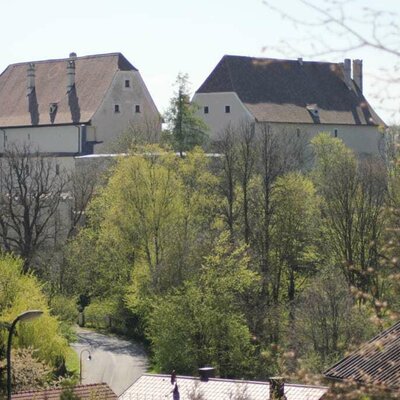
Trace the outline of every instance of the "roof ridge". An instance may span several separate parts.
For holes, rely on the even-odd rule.
[[[68,61],[71,60],[71,57],[65,57],[61,58],[48,59],[40,60],[34,60],[19,62],[9,64],[8,67],[18,66],[27,64],[32,63],[38,64],[56,62],[64,61]],[[110,53],[106,53],[78,56],[74,57],[75,60],[94,58],[108,57],[112,56],[116,56],[120,57],[121,56],[125,58],[121,52],[112,52]]]

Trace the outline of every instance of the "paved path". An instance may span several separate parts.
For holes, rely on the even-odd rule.
[[[80,356],[83,349],[89,349],[92,359],[88,361],[88,354],[86,351],[82,353],[82,383],[91,383],[106,382],[118,396],[146,371],[147,367],[147,358],[145,353],[139,345],[126,340],[120,339],[114,336],[109,336],[80,328],[77,328],[77,332],[78,342],[71,345]]]

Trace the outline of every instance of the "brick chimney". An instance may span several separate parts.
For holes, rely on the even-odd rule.
[[[269,398],[271,400],[285,400],[287,399],[284,393],[284,378],[280,377],[272,377],[270,378],[269,379],[269,389],[270,393]]]
[[[75,61],[72,59],[67,62],[67,93],[69,93],[73,88],[75,84]]]
[[[214,377],[215,371],[216,370],[212,367],[201,367],[203,368],[199,368],[198,371],[200,376],[200,380],[204,382],[207,382],[209,379],[210,378]]]
[[[35,87],[35,65],[34,63],[30,63],[28,64],[27,73],[27,94],[28,96],[34,91]]]
[[[359,59],[355,59],[354,61],[353,59],[353,80],[357,86],[360,90],[362,93],[363,87],[363,74],[362,67],[363,61]]]

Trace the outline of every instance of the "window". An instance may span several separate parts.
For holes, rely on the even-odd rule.
[[[130,80],[125,80],[125,88],[129,88],[130,86]]]
[[[300,136],[300,132],[301,134],[300,128],[296,128],[296,134],[299,139]]]
[[[209,112],[209,107],[208,106],[204,106],[204,114],[208,114]]]
[[[141,112],[140,109],[140,105],[135,105],[135,111],[136,113],[140,113]]]
[[[225,106],[225,113],[230,113],[230,106]]]
[[[56,175],[59,175],[60,173],[60,166],[61,165],[57,164],[56,164],[55,168],[56,166],[55,171]]]
[[[114,111],[115,113],[119,113],[120,112],[120,108],[118,104],[114,105]]]
[[[334,137],[338,137],[338,130],[336,129],[334,129]]]

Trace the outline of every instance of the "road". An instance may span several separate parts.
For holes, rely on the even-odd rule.
[[[93,383],[106,382],[118,396],[147,370],[147,358],[145,353],[139,345],[123,339],[113,336],[109,336],[77,327],[77,333],[78,341],[71,345],[82,360],[82,383],[86,384]],[[87,348],[91,354],[91,360],[88,360],[88,351],[81,352]]]

